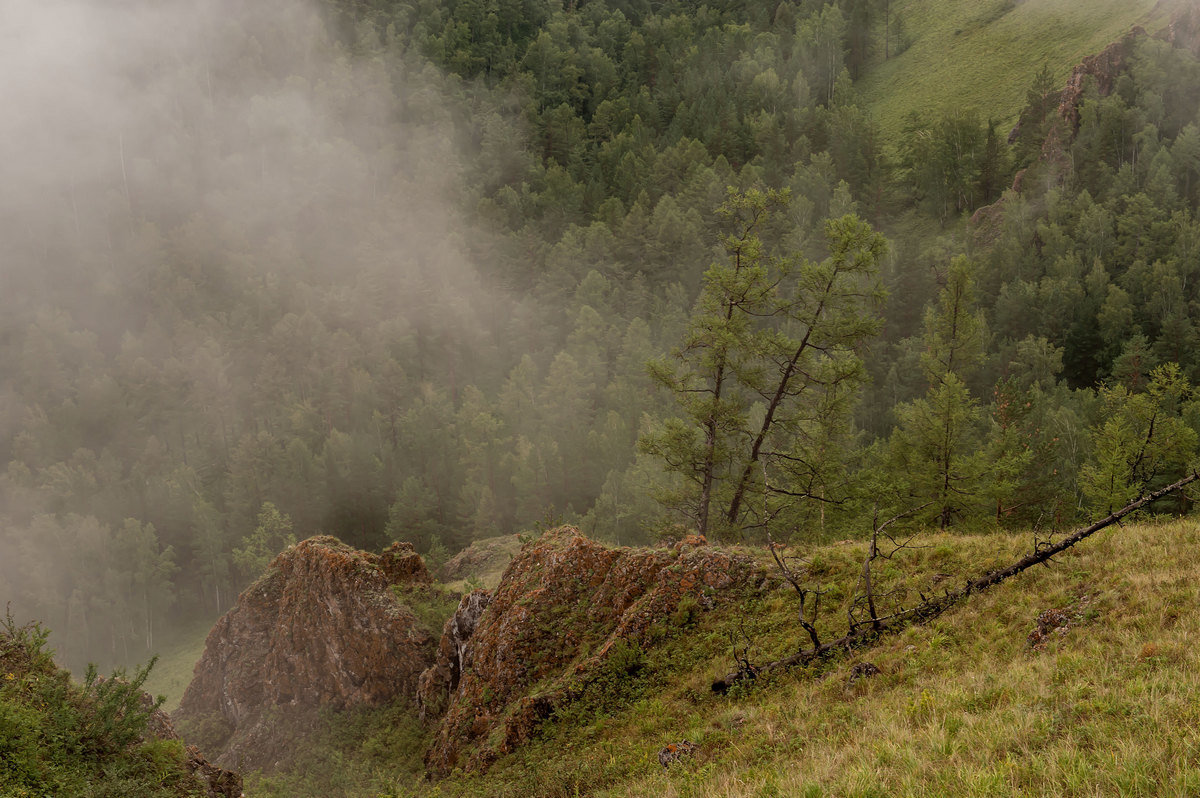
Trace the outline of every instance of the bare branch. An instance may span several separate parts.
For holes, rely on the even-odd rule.
[[[1057,543],[1036,547],[1035,551],[1008,566],[968,580],[962,589],[945,591],[941,596],[926,599],[916,606],[887,615],[873,618],[869,629],[854,628],[842,638],[819,645],[815,641],[812,647],[785,658],[760,666],[758,673],[808,664],[843,651],[867,645],[886,633],[898,631],[911,624],[932,620],[974,593],[983,592],[1036,565],[1049,563],[1052,557],[1074,546],[1097,532],[1120,522],[1126,517],[1200,479],[1200,471],[1194,471],[1187,476],[1165,487],[1147,494],[1100,520],[1080,529]],[[737,672],[713,682],[713,692],[724,693],[741,678]]]

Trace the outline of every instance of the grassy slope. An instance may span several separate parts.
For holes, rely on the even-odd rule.
[[[207,635],[213,624],[207,620],[191,624],[188,628],[176,631],[158,653],[159,657],[144,686],[145,691],[155,696],[162,695],[167,699],[162,708],[168,712],[175,710],[193,676],[194,667],[203,652]]]
[[[795,638],[791,596],[781,589],[748,606],[744,615],[705,613],[699,625],[647,653],[646,669],[634,680],[632,705],[580,709],[548,728],[542,740],[500,762],[486,778],[454,777],[435,786],[412,786],[411,776],[392,782],[400,795],[595,796],[954,795],[1179,795],[1200,793],[1200,653],[1192,643],[1200,633],[1200,528],[1195,519],[1107,531],[1067,555],[1052,570],[1036,569],[973,600],[928,626],[918,627],[818,672],[794,672],[741,696],[713,697],[706,685],[730,667],[728,636],[743,620],[759,661],[782,653]],[[937,573],[961,576],[1011,559],[1030,545],[1029,536],[938,537],[896,567],[889,578],[925,590]],[[852,544],[819,550],[822,583],[853,585],[863,547]],[[1065,607],[1076,623],[1064,636],[1052,636],[1044,650],[1031,650],[1027,637],[1040,611]],[[683,737],[702,744],[701,755],[666,772],[655,761],[659,747]],[[865,659],[877,664],[883,675],[847,686],[849,668]],[[831,600],[826,625],[834,632],[842,611]]]
[[[1140,23],[1152,31],[1163,24],[1166,4],[1151,0],[1026,0],[1014,3],[1010,0],[903,0],[898,5],[913,44],[899,56],[876,66],[859,84],[888,141],[897,139],[911,110],[926,116],[956,107],[975,107],[984,118],[991,116],[1011,126],[1023,104],[1025,92],[1044,63],[1049,66],[1058,84],[1064,83],[1074,65],[1119,38],[1133,26]]]
[[[443,567],[443,571],[453,571],[443,574],[448,589],[460,592],[467,592],[477,585],[491,590],[499,584],[502,574],[509,563],[519,551],[522,545],[520,536],[513,534],[474,541],[471,545]],[[465,563],[460,567],[454,567],[460,563]]]

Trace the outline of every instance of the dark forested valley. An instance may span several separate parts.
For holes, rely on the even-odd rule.
[[[1200,430],[1200,329],[1200,67],[1189,17],[1163,35],[1130,35],[1075,79],[1033,66],[1023,109],[956,108],[912,114],[899,136],[884,136],[857,82],[918,37],[899,4],[880,0],[783,0],[773,3],[612,0],[357,0],[95,4],[58,0],[7,13],[1,60],[5,159],[0,224],[0,580],[15,615],[45,621],[64,664],[141,662],[180,624],[216,618],[288,543],[323,532],[366,550],[405,540],[436,564],[474,540],[572,521],[592,537],[627,546],[694,528],[717,540],[817,542],[861,535],[875,518],[919,506],[916,523],[965,530],[1069,525],[1178,478],[1191,464]]]

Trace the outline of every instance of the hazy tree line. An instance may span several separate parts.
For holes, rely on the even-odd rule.
[[[886,147],[855,95],[854,77],[903,47],[904,23],[887,1],[721,6],[593,0],[561,7],[502,0],[358,1],[305,8],[267,4],[203,21],[195,48],[141,47],[153,68],[129,95],[142,124],[116,120],[86,132],[91,145],[32,156],[4,207],[4,317],[0,330],[3,583],[16,608],[54,627],[66,662],[139,660],[175,622],[223,612],[274,551],[296,538],[325,531],[364,548],[402,538],[438,559],[474,540],[564,516],[617,543],[647,542],[676,521],[734,541],[851,535],[877,504],[930,505],[919,521],[957,527],[1065,522],[1179,473],[1200,425],[1188,381],[1195,381],[1200,179],[1200,67],[1188,53],[1144,41],[1110,96],[1086,98],[1077,135],[1055,161],[1040,161],[1043,140],[1058,120],[1054,83],[1046,73],[1032,86],[1017,141],[970,109],[912,121],[896,148]],[[965,231],[963,217],[1003,196],[1003,213],[985,236]],[[1003,192],[1023,167],[1022,193]]]

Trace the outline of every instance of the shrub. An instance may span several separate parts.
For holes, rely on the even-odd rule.
[[[0,630],[0,795],[42,795],[137,796],[147,798],[198,794],[200,785],[185,767],[185,750],[178,740],[144,742],[148,720],[164,699],[151,700],[140,691],[155,660],[127,675],[121,670],[106,679],[98,676],[94,667],[89,667],[84,685],[72,684],[67,673],[56,667],[46,644],[48,633],[36,623],[18,625],[7,612]]]

